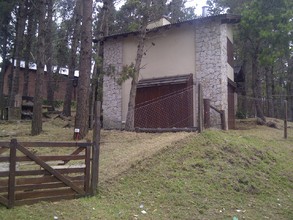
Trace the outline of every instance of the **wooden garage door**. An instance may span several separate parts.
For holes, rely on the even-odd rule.
[[[179,78],[172,77],[164,78],[158,78],[148,82],[144,81],[140,82],[137,90],[135,112],[135,127],[140,128],[171,128],[175,127],[179,128],[188,127],[192,127],[193,123],[193,111],[192,113],[193,106],[192,77],[188,76]]]

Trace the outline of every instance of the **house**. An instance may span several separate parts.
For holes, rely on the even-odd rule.
[[[15,101],[14,108],[6,108],[5,117],[3,118],[10,119],[15,119],[26,118],[26,112],[31,116],[32,114],[33,102],[33,98],[35,93],[36,75],[37,66],[33,63],[29,63],[29,71],[27,81],[27,92],[28,93],[24,94],[25,81],[25,62],[21,60],[20,64],[19,81],[19,88],[18,92],[15,97]],[[68,68],[59,68],[59,74],[55,74],[53,77],[54,83],[54,101],[63,101],[65,96],[66,89],[66,85],[68,80]],[[3,95],[8,98],[12,85],[12,68],[15,68],[16,61],[13,66],[11,62],[6,68],[4,73],[3,90]],[[42,96],[45,101],[47,97],[47,86],[49,79],[49,77],[45,67],[43,88],[42,91]],[[72,83],[73,88],[74,86],[72,96],[75,101],[76,97],[75,85],[77,82],[78,70],[75,73],[75,78]],[[53,70],[57,71],[56,66]]]
[[[224,110],[229,128],[233,128],[235,121],[235,87],[233,69],[233,25],[240,22],[240,16],[224,14],[214,16],[204,17],[172,24],[168,23],[163,19],[150,25],[145,44],[145,53],[143,57],[137,91],[135,111],[135,127],[153,128],[198,127],[198,85],[200,84],[203,90],[203,98],[210,99],[210,103],[218,109]],[[104,40],[104,63],[105,69],[113,66],[114,74],[105,76],[103,90],[103,123],[105,128],[114,129],[121,129],[126,119],[131,82],[130,78],[121,85],[116,82],[124,66],[135,62],[138,40],[138,31],[107,36]],[[220,120],[216,113],[212,113],[213,124],[217,125]]]
[[[54,95],[54,99],[56,100],[63,101],[65,96],[66,86],[66,85],[68,78],[68,69],[66,68],[60,68],[59,70],[59,74],[56,74],[53,78],[55,86]],[[35,89],[36,70],[37,70],[36,64],[32,63],[29,64],[28,85],[28,92],[25,96],[34,97]],[[6,69],[4,73],[4,75],[3,92],[4,96],[8,96],[10,91],[11,83],[12,72],[11,67],[12,69],[12,64],[10,63]],[[24,95],[23,92],[25,80],[24,71],[25,73],[25,62],[21,61],[20,65],[19,82],[19,92],[17,95],[21,97]],[[47,97],[47,83],[49,79],[48,75],[46,71],[46,67],[45,65],[44,84],[43,82],[42,96],[45,100]],[[78,73],[77,71],[75,74],[75,78],[77,79]]]

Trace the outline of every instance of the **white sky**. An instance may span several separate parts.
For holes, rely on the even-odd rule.
[[[202,14],[202,7],[206,5],[206,0],[187,0],[186,6],[189,7],[196,7],[195,13],[197,14],[195,15],[199,15],[198,16]]]
[[[196,9],[195,11],[196,15],[200,16],[202,13],[202,7],[206,5],[206,0],[187,0],[186,5],[186,7],[195,7]],[[126,1],[124,0],[121,0],[117,1],[116,5],[118,8],[122,6],[121,5]]]

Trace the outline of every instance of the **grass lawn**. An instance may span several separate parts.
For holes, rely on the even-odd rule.
[[[43,202],[29,206],[22,206],[9,210],[0,205],[0,219],[62,219],[222,219],[273,219],[293,219],[293,125],[288,130],[288,140],[283,139],[283,133],[280,121],[277,129],[261,126],[256,126],[253,121],[239,124],[239,130],[229,131],[207,130],[203,134],[189,133],[141,134],[113,131],[103,131],[101,148],[101,179],[98,196],[51,203]],[[49,124],[44,133],[35,139],[42,140],[48,137],[59,140],[58,136],[63,132],[61,140],[70,139],[72,134],[64,135],[71,132],[58,131]],[[20,139],[27,140],[27,132],[23,131]],[[1,140],[14,136],[2,135]]]

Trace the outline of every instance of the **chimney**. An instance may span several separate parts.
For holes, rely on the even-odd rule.
[[[210,7],[206,6],[203,6],[202,9],[202,17],[207,17],[208,15],[208,8]]]

